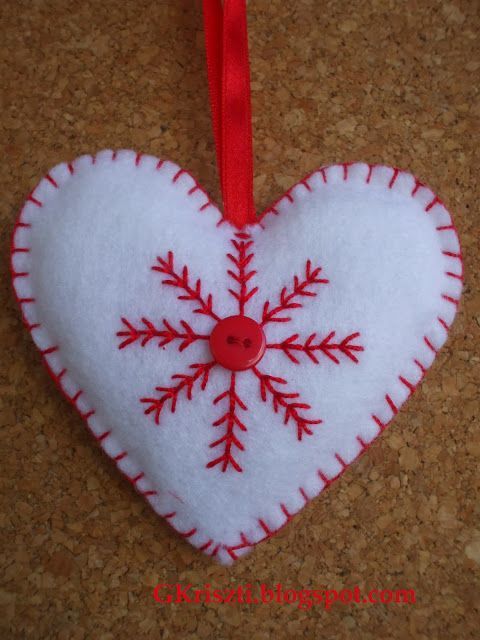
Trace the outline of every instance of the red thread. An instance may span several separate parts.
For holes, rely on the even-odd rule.
[[[413,189],[411,193],[411,196],[414,197],[419,189],[424,187],[424,184],[422,183],[417,179],[415,179],[415,184]]]
[[[214,427],[225,426],[225,434],[220,438],[214,441],[210,444],[210,448],[214,448],[223,445],[223,451],[222,455],[209,462],[205,467],[210,468],[219,465],[223,473],[231,466],[238,472],[244,471],[235,458],[232,449],[235,448],[240,451],[244,451],[244,447],[242,443],[235,434],[236,427],[241,431],[246,432],[247,428],[238,415],[237,408],[247,412],[247,407],[237,394],[236,387],[236,373],[232,372],[230,378],[230,385],[228,389],[216,397],[214,401],[215,405],[225,399],[229,402],[226,413],[213,423]]]
[[[425,207],[425,212],[429,212],[436,204],[440,204],[441,206],[443,204],[441,200],[436,196],[435,196],[431,202]]]
[[[278,305],[270,310],[270,303],[267,299],[263,307],[262,318],[262,325],[272,322],[287,322],[292,319],[289,317],[278,317],[278,314],[290,310],[303,307],[303,305],[295,300],[302,297],[314,297],[318,294],[310,289],[314,284],[327,284],[330,280],[319,277],[322,270],[322,267],[317,267],[312,270],[311,261],[307,260],[305,268],[305,274],[303,280],[295,275],[293,281],[293,287],[290,293],[286,286],[280,292]]]
[[[393,170],[393,174],[388,186],[389,189],[392,189],[400,172],[398,168],[394,168]]]
[[[38,207],[42,207],[43,205],[43,203],[34,197],[33,194],[30,194],[27,199],[29,201],[36,205]]]
[[[398,413],[398,409],[397,407],[390,396],[387,394],[385,397],[386,400],[394,415]]]
[[[251,545],[251,543],[247,538],[243,532],[240,532],[240,537],[242,544],[247,545]]]
[[[141,402],[148,406],[144,412],[147,415],[153,412],[155,423],[159,426],[161,413],[166,404],[170,402],[170,411],[174,414],[179,395],[183,392],[186,396],[187,400],[191,400],[195,383],[200,380],[200,388],[203,392],[207,386],[211,369],[217,364],[214,362],[198,363],[190,365],[190,368],[194,370],[194,374],[176,374],[171,376],[172,380],[180,380],[179,384],[169,387],[163,387],[159,386],[154,389],[161,393],[160,397],[141,398]]]
[[[48,348],[40,351],[41,355],[44,356],[55,352],[58,351],[59,347],[57,346],[52,346]]]
[[[342,467],[345,470],[347,467],[348,466],[342,458],[338,453],[335,453],[335,457]]]
[[[170,277],[161,281],[162,283],[185,291],[185,293],[178,296],[179,300],[198,302],[199,306],[193,311],[195,313],[207,315],[218,321],[220,318],[213,310],[213,299],[212,294],[208,294],[206,299],[202,296],[201,283],[201,278],[197,279],[193,287],[190,284],[188,267],[185,265],[180,273],[176,272],[174,264],[174,256],[172,251],[169,251],[167,258],[157,257],[158,265],[154,265],[151,269]]]
[[[372,418],[379,427],[381,432],[382,431],[386,428],[387,425],[382,422],[376,415],[372,415]]]
[[[250,250],[254,243],[247,234],[236,234],[242,239],[232,239],[231,242],[236,251],[235,255],[228,253],[227,257],[233,264],[236,270],[227,270],[228,275],[237,283],[239,290],[229,289],[229,293],[237,300],[239,309],[239,315],[244,315],[247,302],[257,293],[259,287],[248,288],[249,281],[254,277],[257,272],[253,269],[247,270],[254,257],[254,253]]]
[[[181,169],[180,168],[174,176],[172,180],[173,184],[174,183],[179,179],[181,175],[185,173],[185,170]]]
[[[459,303],[459,300],[454,298],[451,296],[443,293],[441,297],[448,302],[452,304],[456,307],[458,307]]]
[[[404,377],[403,376],[399,376],[399,379],[402,384],[408,389],[410,393],[409,395],[410,395],[415,391],[415,387]]]
[[[76,404],[79,398],[82,394],[83,392],[82,390],[78,390],[75,394],[71,399],[74,404]]]
[[[169,489],[168,493],[181,503],[184,504],[184,500],[174,492],[170,490]]]
[[[199,547],[199,550],[204,551],[212,544],[213,540],[211,539],[209,539],[206,543]]]
[[[304,435],[313,435],[310,425],[322,424],[322,420],[318,419],[309,419],[301,415],[301,412],[312,409],[310,405],[306,403],[298,401],[300,394],[295,392],[288,392],[275,388],[274,384],[281,385],[286,385],[287,381],[281,378],[262,373],[255,366],[251,369],[260,381],[260,388],[261,398],[263,402],[267,402],[268,395],[270,395],[274,412],[277,413],[281,407],[284,411],[284,417],[283,421],[286,426],[291,419],[296,424],[297,434],[297,439],[301,440]]]
[[[299,487],[299,491],[305,502],[306,505],[309,501],[309,498],[304,489],[302,488],[304,487]]]
[[[78,400],[83,392],[80,388],[77,392],[71,399],[74,405],[75,404],[79,401]]]
[[[299,334],[294,334],[279,343],[271,343],[267,344],[267,348],[281,350],[295,365],[300,363],[294,352],[303,353],[315,364],[320,364],[315,352],[320,352],[336,364],[340,364],[340,360],[336,357],[335,352],[344,355],[357,364],[358,360],[354,353],[364,351],[364,347],[351,342],[361,335],[357,332],[349,335],[340,342],[331,342],[335,336],[335,331],[331,331],[324,339],[319,342],[315,343],[316,333],[311,334],[304,342],[298,342]]]
[[[463,281],[463,276],[452,272],[445,272],[445,276],[446,275],[449,277]]]
[[[289,521],[291,520],[293,516],[289,512],[284,504],[280,504],[281,509],[287,519],[287,521]]]
[[[367,445],[360,436],[356,436],[356,438],[360,445],[362,449],[362,451],[366,449],[367,447]]]
[[[433,353],[437,354],[438,352],[438,351],[431,342],[425,335],[424,337],[424,341],[427,346]]]
[[[450,327],[444,319],[440,317],[437,317],[438,321],[448,334]]]
[[[58,189],[58,184],[51,175],[47,173],[45,177],[54,187]]]
[[[259,524],[267,535],[271,535],[272,532],[271,531],[264,521],[261,519],[259,519],[258,522]]]
[[[227,547],[226,550],[227,552],[233,560],[239,559],[237,555],[232,548]]]
[[[317,471],[317,474],[322,481],[324,482],[325,486],[326,487],[330,485],[331,483],[331,479],[329,479],[319,468]]]
[[[181,341],[177,349],[181,352],[199,340],[208,340],[210,336],[202,334],[197,334],[185,320],[180,320],[181,329],[174,328],[167,320],[163,319],[163,328],[159,329],[151,321],[146,318],[141,319],[142,326],[136,327],[126,319],[122,317],[121,320],[126,330],[117,332],[116,336],[126,338],[119,345],[119,349],[123,349],[128,346],[138,341],[144,348],[152,339],[158,339],[158,346],[163,347],[176,340]]]
[[[421,376],[421,380],[422,380],[427,371],[425,367],[416,359],[414,359],[414,362],[418,368],[419,368],[422,375]],[[420,383],[417,383],[417,387],[418,385]]]

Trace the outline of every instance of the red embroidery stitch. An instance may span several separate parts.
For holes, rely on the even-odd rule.
[[[152,270],[162,273],[170,277],[161,281],[162,283],[185,291],[185,293],[178,296],[179,300],[198,302],[199,306],[193,311],[195,313],[207,315],[218,321],[220,318],[213,310],[213,299],[212,294],[208,294],[206,299],[203,298],[201,288],[201,280],[198,278],[193,288],[190,283],[188,267],[184,266],[180,273],[175,271],[174,262],[174,256],[171,250],[166,259],[157,256],[158,265],[153,265]]]
[[[228,269],[227,274],[239,285],[240,291],[235,291],[229,288],[229,293],[238,301],[239,311],[239,315],[244,315],[246,303],[258,292],[258,286],[248,290],[248,283],[256,273],[255,269],[248,271],[247,268],[254,257],[254,253],[249,251],[253,244],[253,240],[250,240],[248,234],[241,233],[237,233],[236,237],[240,239],[232,239],[231,242],[236,251],[236,255],[227,254],[228,259],[236,266],[236,272]]]
[[[141,402],[148,405],[144,412],[147,415],[154,412],[154,421],[159,425],[161,413],[166,403],[170,401],[170,412],[175,413],[178,398],[181,392],[184,392],[188,400],[192,400],[193,389],[196,382],[201,378],[200,387],[202,391],[206,389],[208,383],[210,371],[216,364],[214,361],[206,363],[199,363],[190,365],[190,368],[194,370],[194,374],[176,374],[172,376],[172,380],[180,380],[179,384],[169,387],[157,387],[154,389],[162,394],[159,398],[142,398]]]
[[[207,468],[211,468],[217,465],[221,465],[221,470],[225,472],[230,465],[237,471],[241,473],[242,469],[235,459],[232,452],[232,447],[234,447],[244,452],[244,447],[234,432],[235,427],[244,432],[248,429],[238,416],[237,408],[247,412],[247,407],[239,397],[236,391],[236,373],[232,371],[229,389],[224,392],[215,398],[214,405],[225,399],[229,400],[227,411],[223,416],[213,423],[214,427],[226,425],[226,430],[225,435],[210,444],[210,448],[214,448],[224,444],[224,453],[219,457],[211,461],[207,464]]]
[[[282,350],[289,359],[296,364],[301,363],[294,354],[295,351],[303,353],[312,361],[316,364],[320,363],[315,353],[319,351],[336,364],[340,364],[340,360],[336,356],[334,352],[336,351],[347,357],[357,364],[358,360],[354,352],[364,351],[364,347],[350,343],[361,334],[357,332],[348,336],[338,343],[331,342],[335,336],[335,331],[331,331],[321,342],[315,343],[316,333],[311,334],[303,343],[297,341],[299,334],[294,334],[284,340],[280,343],[267,344],[267,349],[275,349]]]
[[[244,472],[237,458],[239,453],[245,451],[245,447],[239,437],[239,431],[247,432],[247,426],[239,417],[239,411],[249,411],[246,405],[239,396],[236,383],[238,374],[231,372],[229,388],[214,399],[213,405],[228,400],[227,411],[211,425],[224,428],[224,434],[210,444],[210,448],[224,447],[221,455],[205,464],[208,469],[218,466],[222,472],[232,469],[237,472]],[[313,435],[312,425],[322,424],[322,419],[309,417],[305,414],[311,410],[311,405],[301,400],[299,392],[286,391],[287,380],[250,367],[258,380],[260,397],[263,402],[270,400],[274,412],[283,414],[284,425],[293,422],[296,426],[296,436],[300,442],[305,435]],[[300,361],[295,354],[304,353],[313,363],[319,364],[318,355],[322,354],[336,365],[340,364],[339,356],[344,356],[354,363],[359,363],[356,354],[364,350],[363,346],[353,343],[361,335],[356,331],[340,341],[334,341],[336,331],[332,331],[320,341],[315,342],[317,333],[313,333],[303,342],[298,342],[299,334],[294,334],[280,342],[268,344],[267,348],[281,351],[293,362],[299,366]],[[153,340],[158,341],[158,346],[163,347],[174,341],[180,341],[178,350],[182,351],[198,340],[208,340],[209,336],[197,333],[184,319],[180,321],[181,329],[175,329],[169,321],[163,320],[163,328],[159,329],[147,318],[140,319],[142,324],[139,328],[125,318],[120,318],[125,328],[117,332],[117,336],[123,339],[119,345],[120,350],[138,342],[143,348]],[[322,267],[312,268],[311,260],[306,260],[304,279],[294,275],[292,288],[283,287],[279,295],[279,304],[272,309],[268,300],[264,303],[261,322],[263,327],[271,322],[289,322],[292,318],[281,314],[303,307],[299,299],[314,297],[318,294],[313,290],[314,285],[328,284],[328,279],[321,277]],[[227,253],[227,259],[234,265],[235,270],[227,269],[227,275],[239,286],[239,290],[227,289],[237,302],[239,315],[244,315],[246,304],[258,291],[258,287],[249,285],[256,272],[251,266],[254,256],[253,241],[247,232],[237,232],[231,241],[236,253]],[[146,405],[145,414],[153,414],[156,424],[160,424],[162,410],[169,402],[170,410],[174,414],[181,394],[190,401],[195,383],[201,378],[200,391],[206,388],[211,370],[216,362],[192,365],[194,374],[175,374],[171,379],[180,381],[176,385],[155,387],[160,396],[142,398],[141,402]],[[200,313],[218,321],[220,317],[214,312],[212,295],[203,296],[201,278],[191,284],[188,266],[184,266],[179,272],[175,268],[173,251],[169,251],[166,258],[157,257],[157,263],[152,269],[168,276],[162,284],[183,290],[177,299],[196,303],[195,313]],[[180,169],[174,176],[180,175]]]
[[[143,327],[137,328],[130,323],[126,318],[120,318],[127,330],[117,332],[117,336],[126,338],[119,346],[120,350],[139,340],[142,347],[144,347],[154,338],[158,338],[158,346],[163,347],[175,340],[181,340],[178,350],[182,351],[198,340],[208,340],[210,336],[195,333],[189,324],[183,320],[180,321],[183,331],[174,328],[167,320],[163,319],[163,329],[156,328],[154,324],[146,318],[142,318]]]
[[[286,385],[287,381],[281,378],[262,373],[255,367],[251,370],[258,378],[260,382],[260,389],[262,401],[267,402],[269,394],[270,395],[274,412],[277,413],[281,407],[284,411],[284,424],[287,425],[291,419],[295,422],[297,429],[297,439],[301,440],[304,434],[313,436],[313,432],[308,425],[315,425],[323,422],[319,419],[307,419],[299,413],[311,409],[310,405],[306,403],[297,401],[301,394],[294,392],[287,392],[275,387],[274,385]]]
[[[302,304],[293,300],[299,297],[313,297],[318,294],[308,289],[315,284],[327,284],[329,280],[319,277],[322,267],[317,267],[312,271],[310,259],[306,263],[304,280],[301,280],[296,274],[293,279],[293,288],[289,294],[288,288],[284,287],[280,293],[278,306],[270,310],[270,302],[267,300],[264,305],[262,316],[262,325],[272,322],[286,322],[290,321],[291,317],[277,317],[279,313],[289,310],[302,307]]]

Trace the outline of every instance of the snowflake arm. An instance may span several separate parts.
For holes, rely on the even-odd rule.
[[[253,367],[252,370],[255,376],[259,379],[260,385],[260,392],[262,401],[267,402],[270,397],[275,414],[282,410],[284,413],[284,424],[287,425],[291,420],[295,423],[297,431],[297,439],[301,442],[303,435],[314,435],[310,426],[323,423],[321,419],[311,419],[304,416],[303,412],[307,411],[312,408],[309,404],[299,401],[300,394],[295,392],[287,392],[275,385],[286,385],[287,381],[281,378],[266,374]]]
[[[250,264],[255,254],[250,250],[253,245],[253,241],[248,234],[239,232],[231,242],[236,252],[227,254],[227,258],[233,263],[234,269],[227,270],[228,275],[232,278],[237,286],[237,290],[229,288],[229,292],[237,301],[239,309],[239,315],[244,315],[246,303],[257,293],[259,287],[253,287],[249,290],[249,282],[257,272],[249,269]]]
[[[299,299],[307,297],[314,297],[318,294],[312,290],[315,285],[323,284],[327,284],[329,280],[321,277],[322,268],[318,267],[312,268],[311,261],[307,260],[305,268],[305,273],[302,279],[296,274],[293,279],[293,287],[290,289],[286,286],[281,290],[277,306],[271,308],[269,299],[266,301],[263,308],[261,325],[264,326],[270,322],[287,322],[291,320],[291,317],[282,314],[289,311],[303,306]]]
[[[162,409],[169,404],[170,410],[173,414],[176,410],[178,400],[182,393],[183,393],[187,400],[191,400],[195,384],[199,382],[200,390],[205,390],[208,384],[210,372],[216,364],[215,360],[207,363],[199,363],[190,365],[190,369],[194,370],[192,374],[177,374],[172,376],[172,380],[178,380],[178,384],[168,387],[156,387],[155,390],[160,393],[158,397],[151,397],[141,398],[141,402],[147,406],[144,412],[147,415],[153,413],[155,422],[159,426]]]
[[[323,340],[317,339],[316,333],[311,334],[308,338],[303,341],[299,340],[299,334],[294,334],[280,342],[267,344],[267,348],[281,350],[290,360],[296,364],[300,363],[298,356],[302,354],[306,355],[314,364],[319,364],[318,356],[322,355],[326,357],[336,364],[340,364],[339,356],[345,356],[355,363],[359,363],[356,353],[364,351],[364,347],[352,342],[361,335],[357,332],[349,335],[340,341],[334,341],[336,331],[331,331]]]
[[[153,322],[145,318],[141,318],[139,326],[135,326],[128,320],[122,317],[121,319],[124,328],[115,335],[123,339],[118,348],[122,349],[135,343],[139,342],[141,347],[144,347],[154,339],[158,339],[158,347],[163,347],[176,340],[181,341],[178,348],[180,352],[182,351],[198,340],[208,340],[210,336],[202,334],[197,334],[187,322],[183,320],[180,321],[181,328],[174,328],[171,323],[164,319],[162,320],[163,328],[156,327]]]
[[[217,465],[221,465],[221,471],[224,472],[231,466],[238,472],[242,472],[243,470],[234,457],[233,448],[244,451],[244,446],[235,433],[235,429],[245,432],[247,429],[244,423],[240,419],[238,413],[239,409],[246,411],[247,407],[237,394],[236,387],[236,373],[232,372],[230,378],[230,385],[228,389],[215,398],[214,403],[215,405],[226,399],[228,403],[227,411],[217,420],[213,424],[214,427],[225,426],[225,432],[223,436],[210,444],[210,448],[223,447],[223,451],[222,455],[209,462],[206,467],[211,468]]]
[[[162,284],[176,288],[183,292],[178,295],[179,300],[195,302],[196,306],[194,313],[202,314],[208,316],[217,321],[220,319],[213,309],[213,298],[211,293],[205,297],[202,293],[201,279],[197,279],[193,284],[191,281],[189,271],[186,265],[179,271],[175,269],[173,252],[169,251],[166,259],[157,255],[157,264],[152,266],[152,270],[168,276],[166,279],[162,280]]]

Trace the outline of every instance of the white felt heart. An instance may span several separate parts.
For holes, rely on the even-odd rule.
[[[27,200],[15,228],[12,257],[14,285],[27,325],[56,382],[77,408],[100,445],[158,513],[194,545],[227,564],[276,531],[335,478],[379,435],[421,380],[444,341],[456,311],[462,284],[462,264],[458,239],[449,213],[432,192],[409,174],[395,169],[358,163],[331,166],[317,171],[294,187],[261,217],[261,222],[239,232],[228,224],[191,176],[172,163],[127,151],[107,151],[54,167]],[[220,319],[243,314],[259,323],[268,345],[259,363],[246,370],[234,372],[215,362],[208,339]],[[251,340],[244,335],[228,335],[228,349],[248,350]]]

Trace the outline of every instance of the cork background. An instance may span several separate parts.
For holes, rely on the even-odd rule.
[[[195,175],[218,202],[219,192],[207,96],[200,3],[189,0],[14,0],[0,5],[2,104],[0,122],[3,153],[0,165],[1,204],[0,345],[1,506],[0,577],[0,637],[68,640],[128,638],[199,638],[264,640],[268,638],[455,639],[478,638],[480,539],[478,512],[480,290],[479,286],[478,163],[480,103],[479,4],[474,0],[326,0],[251,0],[249,15],[255,154],[255,197],[259,211],[314,167],[338,161],[361,160],[405,167],[432,186],[454,214],[465,254],[466,283],[462,304],[450,338],[421,387],[382,438],[323,495],[311,503],[287,528],[230,569],[218,566],[194,550],[153,513],[94,444],[79,417],[57,392],[19,318],[9,282],[9,241],[17,210],[40,177],[56,163],[105,148],[130,148],[174,160]],[[282,583],[287,588],[415,589],[417,602],[410,605],[340,605],[300,610],[293,605],[198,604],[158,605],[151,592],[158,582],[220,587]]]

